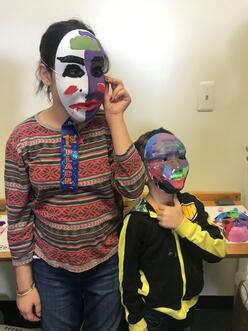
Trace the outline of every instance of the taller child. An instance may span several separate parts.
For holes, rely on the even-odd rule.
[[[135,199],[143,190],[145,179],[145,173],[142,161],[129,136],[124,119],[124,112],[132,100],[121,81],[104,75],[109,67],[108,59],[99,41],[93,32],[82,21],[74,20],[53,23],[42,36],[40,44],[40,61],[38,69],[40,80],[39,90],[45,89],[51,101],[51,106],[26,120],[14,129],[7,141],[5,177],[8,214],[8,237],[17,283],[17,305],[24,318],[31,321],[41,320],[43,331],[70,331],[79,330],[83,317],[85,331],[113,331],[117,330],[121,315],[121,310],[118,286],[117,229],[121,221],[121,195]],[[84,304],[84,318],[82,314],[82,304]]]

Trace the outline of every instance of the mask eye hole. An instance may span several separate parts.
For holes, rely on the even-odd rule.
[[[103,69],[99,66],[97,67],[92,68],[91,72],[92,76],[97,77],[101,77],[103,74]]]
[[[71,64],[67,65],[63,73],[63,77],[79,78],[85,75],[85,73],[83,69],[78,65],[74,64]]]
[[[104,61],[103,57],[97,56],[92,59],[91,72],[92,76],[95,77],[101,77],[104,73]]]

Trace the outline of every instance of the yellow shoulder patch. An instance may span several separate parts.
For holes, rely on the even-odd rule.
[[[188,204],[184,204],[180,205],[182,206],[183,213],[186,218],[192,221],[197,217],[197,210],[194,202]]]

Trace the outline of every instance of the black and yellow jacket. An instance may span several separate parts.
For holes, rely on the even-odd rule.
[[[203,287],[203,260],[213,263],[220,261],[226,254],[226,242],[219,228],[211,222],[203,204],[192,195],[185,193],[179,193],[178,197],[184,213],[184,218],[181,224],[174,230],[166,229],[159,226],[156,213],[152,207],[146,200],[142,200],[125,218],[119,241],[119,271],[120,287],[127,320],[129,324],[129,330],[136,331],[144,330],[147,326],[143,316],[143,311],[145,306],[152,308],[167,314],[176,319],[182,319],[186,318],[188,310],[197,303],[199,293]]]

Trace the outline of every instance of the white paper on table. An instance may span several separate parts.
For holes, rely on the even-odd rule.
[[[4,229],[3,232],[0,232],[0,252],[2,252],[9,251],[9,247],[7,237],[7,217],[6,215],[0,215],[0,219],[1,221],[5,221],[6,223],[2,227],[1,225],[1,229]]]

